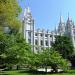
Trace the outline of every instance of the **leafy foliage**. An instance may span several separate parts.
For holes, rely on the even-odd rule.
[[[12,30],[16,30],[17,32],[21,24],[20,19],[19,21],[18,17],[21,11],[21,9],[17,1],[18,0],[0,0],[0,27],[6,26],[10,27],[11,31]],[[13,31],[13,32],[14,32],[15,31]]]
[[[29,44],[27,42],[26,44],[25,38],[24,40],[21,34],[16,34],[16,37],[15,35],[3,34],[5,33],[1,34],[0,35],[1,35],[0,38],[0,45],[1,43],[0,48],[0,58],[3,60],[0,60],[0,61],[2,64],[11,65],[21,64],[25,64],[26,62],[27,60],[28,62],[28,56],[31,52],[31,48]],[[2,37],[3,37],[3,38],[2,39]]]
[[[52,45],[53,48],[60,53],[63,57],[63,58],[67,58],[71,56],[73,53],[73,46],[72,42],[70,38],[66,36],[57,36],[55,41]]]
[[[69,67],[69,62],[65,59],[63,59],[61,55],[56,51],[52,48],[50,49],[45,49],[41,55],[41,59],[42,57],[41,61],[43,66],[46,66],[47,69],[47,66],[51,66],[53,70],[54,69],[56,72],[58,67],[59,68],[60,68],[64,70],[67,69],[68,65]]]
[[[63,58],[59,53],[60,52],[58,52],[52,49],[54,48],[51,48],[51,49],[47,48],[49,49],[44,49],[43,52],[42,52],[38,54],[34,54],[31,58],[31,65],[32,69],[36,69],[40,67],[46,68],[45,69],[47,73],[47,68],[50,67],[54,70],[53,71],[57,72],[58,67],[59,68],[65,70],[67,70],[70,64],[70,62],[68,60],[64,59]]]

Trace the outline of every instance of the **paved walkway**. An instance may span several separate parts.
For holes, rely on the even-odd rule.
[[[41,69],[37,69],[37,71],[41,71],[45,72],[45,69],[43,68]],[[52,69],[47,69],[47,72],[51,72]],[[58,69],[58,72],[62,72],[63,70],[62,69]]]

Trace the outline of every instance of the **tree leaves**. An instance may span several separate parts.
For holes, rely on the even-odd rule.
[[[62,54],[63,58],[67,58],[71,56],[73,53],[73,46],[72,42],[70,38],[65,36],[57,36],[55,41],[52,45],[53,48],[61,54]]]
[[[0,59],[1,57],[3,61],[4,60],[4,61],[5,62],[1,61],[0,62],[4,62],[3,63],[3,64],[7,64],[11,65],[12,63],[12,65],[21,64],[27,64],[24,62],[28,61],[29,57],[29,56],[31,53],[31,48],[29,44],[27,43],[26,42],[24,38],[23,38],[21,34],[17,33],[19,34],[13,35],[12,33],[12,35],[1,33],[0,34]],[[5,59],[4,57],[5,54]]]
[[[0,0],[0,26],[7,26],[11,28],[12,29],[19,30],[20,25],[21,27],[21,22],[18,18],[19,15],[21,11],[21,9],[17,1],[18,0]]]

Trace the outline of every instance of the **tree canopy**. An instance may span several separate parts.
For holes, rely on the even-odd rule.
[[[55,41],[52,45],[53,48],[61,54],[63,54],[61,55],[65,58],[69,58],[68,57],[72,56],[72,55],[74,51],[73,50],[74,48],[72,42],[70,38],[66,36],[57,36]]]
[[[70,65],[69,66],[70,62],[67,60],[62,58],[64,57],[60,56],[62,55],[58,53],[60,52],[53,50],[53,48],[46,48],[48,49],[44,49],[41,53],[35,54],[34,53],[32,57],[30,57],[31,64],[30,62],[32,69],[37,69],[41,67],[46,69],[45,70],[47,73],[47,68],[51,68],[54,70],[52,71],[59,72],[57,71],[58,69],[59,68],[65,70],[67,70]]]
[[[21,11],[21,9],[17,1],[18,0],[0,0],[0,29],[2,29],[2,27],[7,26],[11,28],[11,30],[16,30],[17,32],[21,24],[21,22],[18,17]]]
[[[57,72],[57,69],[60,68],[64,70],[68,68],[66,67],[70,66],[68,65],[69,63],[67,60],[62,58],[61,54],[59,54],[59,52],[54,50],[53,48],[48,48],[44,50],[41,54],[41,58],[40,58],[42,63],[41,64],[47,68],[47,66],[51,66],[51,68]]]
[[[2,63],[2,65],[6,64],[4,65],[13,65],[22,64],[26,64],[26,63],[28,60],[29,56],[27,55],[29,55],[33,52],[31,52],[31,48],[29,44],[27,43],[26,42],[24,38],[23,38],[21,34],[12,35],[14,34],[11,35],[2,33],[0,33],[0,60],[1,58],[0,62],[0,66]]]

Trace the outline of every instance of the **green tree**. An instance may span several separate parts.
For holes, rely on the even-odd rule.
[[[0,55],[5,51],[6,47],[6,37],[7,36],[3,35],[3,33],[0,33]]]
[[[41,65],[40,54],[38,54],[32,53],[29,57],[28,63],[30,70],[37,70]]]
[[[68,57],[72,56],[73,52],[73,48],[74,50],[72,42],[70,38],[66,36],[57,36],[55,41],[52,45],[52,46],[54,49],[55,50],[59,52],[63,57],[64,58],[70,58]]]
[[[2,33],[4,34],[1,34],[0,39],[0,59],[1,57],[0,63],[4,65],[4,64],[10,67],[14,65],[28,64],[27,63],[27,62],[29,58],[29,56],[27,56],[31,54],[31,48],[29,44],[27,43],[26,42],[24,38],[23,38],[21,34],[12,35],[14,34],[11,35],[7,34]]]
[[[58,72],[58,68],[59,68],[65,71],[66,70],[68,69],[70,62],[68,60],[61,58],[63,57],[59,54],[60,53],[54,50],[52,49],[54,48],[49,48],[51,49],[48,48],[46,49],[45,49],[40,53],[31,55],[33,56],[29,58],[31,59],[30,60],[31,64],[30,62],[31,68],[31,69],[36,70],[41,67],[46,69],[45,70],[47,73],[47,68],[49,68],[49,67],[53,69],[52,71],[55,72],[53,71]]]
[[[54,70],[53,71],[57,72],[57,69],[60,68],[64,70],[66,70],[68,68],[69,64],[69,62],[65,59],[62,58],[62,57],[57,51],[53,50],[53,48],[49,49],[42,50],[44,51],[39,55],[41,55],[40,58],[41,63],[45,68],[47,73],[47,66],[52,66],[50,67]]]
[[[6,45],[6,37],[7,36],[3,35],[3,33],[0,33],[0,66],[1,68],[3,64],[4,64],[6,56],[5,57]]]
[[[18,31],[21,24],[21,22],[18,17],[21,11],[21,9],[17,1],[18,0],[0,0],[0,29],[2,29],[2,27],[7,26],[10,28],[12,32],[17,32]]]
[[[8,48],[6,53],[7,55],[6,54],[7,58],[7,65],[8,63],[12,64],[18,64],[16,65],[26,64],[28,59],[28,56],[31,52],[31,48],[29,44],[27,43],[26,42],[24,38],[23,39],[22,35],[18,34],[16,36],[12,35],[11,36],[10,43],[8,42],[9,43]],[[11,43],[12,41],[12,45]],[[9,61],[10,62],[8,62],[8,61]]]

